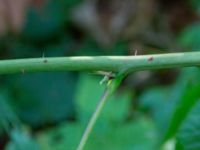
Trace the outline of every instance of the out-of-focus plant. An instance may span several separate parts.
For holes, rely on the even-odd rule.
[[[115,94],[107,101],[104,94],[103,101],[97,109],[83,139],[79,148],[92,149],[136,149],[153,150],[161,148],[168,150],[174,149],[181,150],[200,149],[198,132],[199,126],[199,79],[200,73],[198,67],[180,69],[182,67],[199,65],[199,16],[199,0],[148,0],[113,0],[109,1],[105,0],[21,0],[17,2],[13,0],[0,0],[0,59],[8,59],[34,57],[34,59],[12,60],[0,61],[0,73],[17,73],[19,74],[1,75],[0,96],[1,103],[0,110],[0,132],[2,136],[0,140],[0,146],[6,146],[7,150],[39,149],[50,150],[75,149],[79,143],[84,130],[83,124],[86,125],[93,111],[106,87],[108,91],[120,78],[124,74],[130,74],[120,87],[119,92],[108,92]],[[181,50],[196,51],[195,53],[185,53],[162,55],[151,55],[143,56],[144,54],[176,52]],[[68,72],[58,73],[58,71],[76,71],[89,71],[91,76]],[[122,57],[90,57],[92,55],[128,55],[134,55]],[[103,85],[99,85],[100,78],[90,77],[97,75],[104,76]],[[68,56],[71,55],[83,55],[88,57],[72,57],[61,58],[57,56]],[[56,71],[56,73],[46,73],[42,71]],[[172,70],[162,70],[173,67],[177,68]],[[43,72],[30,74],[28,72]],[[50,58],[54,56],[59,58]]]

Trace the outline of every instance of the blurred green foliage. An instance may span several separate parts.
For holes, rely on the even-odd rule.
[[[192,25],[187,27],[182,33],[180,37],[180,42],[184,47],[188,49],[189,48],[191,50],[198,51],[200,47],[199,42],[200,44],[200,23],[198,22]]]
[[[191,0],[190,2],[193,7],[196,11],[200,12],[200,2],[197,0]]]
[[[99,84],[102,77],[98,77],[94,74],[80,73],[40,73],[28,74],[22,71],[22,73],[17,75],[12,75],[0,76],[0,131],[1,135],[0,142],[0,149],[3,144],[6,150],[24,150],[28,149],[33,150],[72,150],[76,149],[89,119],[95,107],[105,88],[104,85]],[[150,77],[147,83],[140,85],[135,85],[131,88],[124,83],[120,89],[110,98],[102,112],[93,131],[86,145],[86,150],[153,150],[158,149],[169,150],[173,149],[180,150],[200,150],[199,138],[200,116],[199,109],[200,105],[198,101],[200,97],[200,72],[199,68],[185,68],[180,69],[175,81],[167,85],[163,84],[153,84],[147,85],[158,78],[172,78],[163,75]],[[28,9],[27,18],[21,33],[17,34],[10,33],[0,39],[0,55],[1,59],[11,59],[16,58],[61,56],[80,55],[125,55],[137,52],[137,48],[146,48],[150,54],[160,48],[147,45],[143,46],[139,45],[141,36],[133,42],[129,39],[120,38],[110,47],[105,48],[99,45],[91,35],[75,26],[72,20],[72,9],[83,2],[83,0],[49,0],[40,9],[32,6]],[[189,51],[198,51],[200,48],[200,25],[199,21],[195,21],[183,28],[176,38],[176,42],[180,47]],[[198,15],[200,11],[200,0],[191,0],[188,4]],[[172,141],[172,148],[168,148],[168,141]],[[133,49],[129,49],[133,43],[137,46]],[[143,80],[139,78],[135,80]]]

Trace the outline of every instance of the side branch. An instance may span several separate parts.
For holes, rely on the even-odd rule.
[[[9,60],[0,60],[0,74],[19,73],[33,72],[52,71],[109,71],[116,72],[125,71],[130,72],[142,70],[160,69],[169,68],[179,67],[200,66],[200,52],[186,52],[184,53],[179,53],[161,54],[151,55],[129,56],[94,56],[88,57],[90,56],[70,57],[62,57],[40,58],[21,59]]]

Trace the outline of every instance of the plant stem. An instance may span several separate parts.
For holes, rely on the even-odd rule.
[[[183,67],[196,66],[200,65],[200,52],[186,52],[182,53],[158,54],[154,55],[130,56],[95,56],[91,57],[87,56],[77,57],[65,57],[43,58],[20,59],[10,60],[0,60],[0,74],[19,73],[35,72],[50,71],[106,71],[119,72],[123,70],[130,72],[142,70],[159,69],[178,67]]]
[[[86,128],[79,144],[77,150],[83,150],[84,147],[93,128],[100,114],[101,110],[102,110],[104,105],[110,94],[110,91],[108,87],[107,87],[103,94],[103,95],[100,100],[95,110],[95,111],[92,116]]]
[[[99,101],[95,110],[86,128],[79,144],[77,150],[83,150],[84,147],[94,126],[104,106],[109,97],[110,96],[114,93],[121,83],[126,76],[126,73],[124,72],[122,72],[118,74],[115,79],[107,81],[108,82],[105,90],[100,100]]]

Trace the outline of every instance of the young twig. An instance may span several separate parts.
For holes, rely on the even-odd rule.
[[[102,110],[105,103],[109,96],[110,91],[109,88],[110,87],[107,87],[104,92],[98,104],[97,105],[97,106],[94,113],[93,114],[86,128],[79,144],[77,150],[83,150],[84,147],[86,143],[93,128],[100,114],[101,110]]]
[[[107,85],[105,90],[92,116],[86,128],[79,144],[77,150],[83,150],[84,147],[94,126],[104,106],[109,97],[110,96],[111,96],[113,92],[117,89],[120,84],[125,77],[126,75],[126,70],[123,70],[125,71],[121,71],[118,75],[116,75],[111,72],[110,72],[106,78],[108,78]],[[111,78],[110,75],[113,75],[114,78]]]
[[[183,67],[200,66],[200,52],[184,52],[182,53],[157,54],[153,55],[140,55],[138,56],[136,52],[134,56],[95,56],[65,57],[58,57],[50,58],[52,57],[38,58],[25,59],[5,60],[0,60],[0,74],[19,73],[23,73],[23,69],[26,73],[33,72],[56,71],[86,71],[93,72],[101,70],[108,73],[113,71],[114,73],[119,72],[124,69],[128,71],[128,73],[136,71],[148,70],[157,69],[162,69],[178,67]]]

